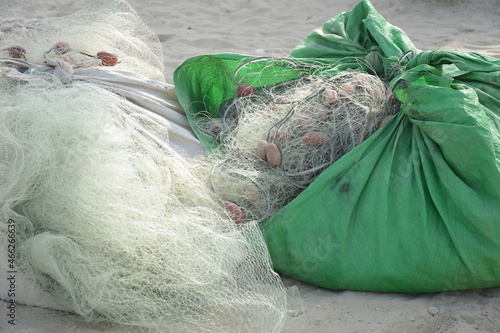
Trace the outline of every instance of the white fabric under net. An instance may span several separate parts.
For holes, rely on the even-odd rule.
[[[40,306],[52,305],[75,312],[94,324],[103,321],[155,332],[267,332],[292,331],[288,312],[299,298],[293,291],[285,289],[278,275],[273,271],[265,243],[257,223],[235,225],[208,184],[208,174],[203,171],[205,160],[187,157],[177,146],[186,145],[195,151],[199,144],[186,133],[180,133],[177,145],[169,141],[185,124],[175,109],[175,101],[166,88],[163,96],[158,44],[126,3],[121,1],[102,1],[80,13],[39,23],[21,32],[15,30],[5,31],[2,47],[8,48],[19,35],[26,52],[25,57],[0,57],[0,229],[5,236],[9,219],[16,222],[17,264],[23,276],[38,292],[51,296],[50,304],[21,293],[16,300]],[[83,50],[90,55],[105,49],[118,55],[121,62],[112,69],[81,53],[44,55],[58,40],[65,40],[75,50]],[[6,257],[6,238],[1,239],[2,260]],[[126,43],[107,43],[107,39]],[[103,29],[112,35],[100,35]],[[2,299],[7,298],[2,287]],[[101,36],[94,41],[92,34]]]

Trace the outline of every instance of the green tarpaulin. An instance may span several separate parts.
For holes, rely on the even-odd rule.
[[[500,286],[500,60],[470,52],[417,50],[404,32],[388,23],[373,7],[369,1],[361,1],[350,11],[333,18],[305,38],[289,56],[304,61],[325,64],[325,74],[354,70],[369,72],[389,80],[394,94],[401,103],[401,111],[377,132],[333,164],[293,201],[263,223],[262,227],[276,271],[324,288],[393,292],[431,292]],[[201,56],[188,60],[174,72],[174,80],[180,102],[187,112],[190,123],[207,150],[216,149],[216,142],[196,130],[194,123],[196,118],[217,115],[217,110],[222,103],[235,97],[236,88],[232,80],[235,69],[251,56],[227,53]],[[254,67],[262,66],[263,73],[253,83],[256,87],[274,84],[277,77],[291,79],[301,74],[283,67],[283,75],[266,75],[263,62],[255,62]]]

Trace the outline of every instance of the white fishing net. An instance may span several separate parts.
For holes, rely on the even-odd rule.
[[[208,187],[190,173],[187,161],[166,145],[155,132],[127,113],[128,108],[113,95],[87,84],[75,84],[71,87],[26,87],[15,89],[15,99],[3,92],[1,109],[1,185],[2,221],[15,220],[18,233],[19,255],[18,262],[24,273],[42,290],[56,297],[58,301],[91,321],[109,320],[116,323],[136,326],[168,329],[174,332],[242,332],[279,331],[286,317],[287,304],[286,293],[279,278],[272,270],[264,241],[256,224],[235,225],[226,215]]]
[[[98,53],[103,51],[115,55],[118,61],[117,68],[136,73],[150,79],[164,82],[163,67],[163,55],[160,42],[157,36],[148,26],[143,23],[135,11],[126,1],[118,0],[100,1],[86,1],[80,10],[67,16],[40,19],[3,17],[0,13],[0,57],[6,57],[10,54],[32,63],[41,63],[48,59],[60,58],[64,54],[64,60],[75,65],[84,66],[101,61],[97,57]]]
[[[390,117],[398,110],[387,84],[377,76],[361,72],[344,72],[331,76],[308,74],[295,79],[257,89],[248,84],[263,75],[270,75],[266,68],[254,72],[250,69],[245,70],[245,65],[251,66],[254,62],[266,60],[273,66],[278,62],[299,68],[299,62],[286,59],[267,59],[257,58],[241,65],[235,72],[235,83],[238,87],[238,96],[221,107],[217,118],[200,118],[197,123],[199,129],[219,141],[226,155],[224,159],[213,167],[211,174],[212,188],[219,197],[232,203],[231,211],[238,210],[239,220],[262,221],[287,204],[318,177],[324,170],[373,134]]]
[[[16,228],[16,263],[25,278],[39,290],[52,296],[61,307],[77,313],[92,323],[107,322],[153,332],[289,332],[298,330],[301,314],[292,321],[288,311],[301,304],[295,289],[285,289],[280,278],[273,270],[264,240],[256,223],[235,224],[209,185],[208,161],[203,158],[187,158],[170,145],[168,126],[142,108],[146,106],[168,107],[168,103],[162,103],[158,86],[147,80],[162,80],[159,44],[126,3],[121,1],[102,1],[72,16],[39,22],[25,29],[7,29],[1,42],[4,54],[0,59],[0,230],[7,236],[8,221],[14,221]],[[137,90],[130,80],[119,80],[122,73],[102,66],[103,59],[92,58],[82,53],[95,54],[103,49],[118,56],[119,61],[113,68],[136,74],[134,84],[141,80],[150,90]],[[7,239],[2,237],[2,259],[7,248]],[[27,299],[20,292],[17,300]],[[62,39],[66,43],[53,48]],[[72,50],[61,51],[68,44]]]

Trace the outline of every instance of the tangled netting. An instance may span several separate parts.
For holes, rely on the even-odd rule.
[[[163,55],[161,45],[157,36],[148,26],[143,23],[135,11],[126,1],[118,0],[101,1],[88,1],[82,9],[70,15],[59,17],[39,19],[11,18],[2,18],[0,13],[0,57],[12,56],[26,60],[31,63],[41,63],[47,60],[60,58],[64,55],[63,60],[78,66],[88,66],[99,62],[103,59],[97,56],[101,51],[116,56],[118,61],[117,67],[132,72],[139,74],[150,79],[164,82],[163,67]]]
[[[15,91],[14,98],[2,90],[0,150],[0,187],[2,220],[14,219],[18,228],[19,262],[24,273],[41,288],[90,321],[106,320],[121,324],[152,328],[175,332],[279,332],[286,318],[287,304],[286,292],[279,277],[272,270],[266,247],[256,224],[235,225],[227,216],[209,188],[189,170],[189,163],[165,144],[158,129],[149,128],[127,111],[127,106],[110,93],[86,84],[76,84],[71,87],[50,88],[24,87]]]
[[[0,229],[6,234],[8,219],[16,223],[17,264],[25,277],[42,291],[51,295],[61,304],[93,323],[110,322],[150,332],[290,332],[302,317],[290,315],[292,309],[300,309],[300,297],[295,289],[285,288],[279,276],[273,271],[269,255],[258,224],[235,225],[208,184],[208,173],[204,169],[205,161],[186,158],[170,146],[167,129],[136,110],[138,105],[112,92],[98,81],[61,80],[55,71],[30,71],[25,63],[48,63],[55,58],[77,67],[76,61],[87,61],[97,50],[107,50],[119,55],[120,63],[115,65],[146,78],[161,80],[160,49],[153,37],[126,3],[121,1],[104,1],[68,17],[37,21],[25,29],[4,31],[0,61]],[[15,42],[24,46],[12,48]],[[61,50],[69,44],[72,50]]]
[[[319,176],[321,172],[370,136],[397,111],[397,106],[387,85],[378,76],[360,72],[342,72],[332,76],[308,74],[295,79],[257,89],[245,82],[245,76],[259,77],[259,73],[246,72],[241,78],[235,73],[238,96],[220,108],[218,116],[198,119],[197,125],[200,130],[218,140],[226,153],[224,160],[216,164],[211,173],[211,185],[217,195],[226,201],[238,222],[248,220],[261,221],[277,211],[296,196]],[[270,59],[272,65],[279,61],[296,67],[300,65],[288,59]],[[249,62],[261,61],[266,59],[257,59]],[[236,70],[242,71],[244,64]]]

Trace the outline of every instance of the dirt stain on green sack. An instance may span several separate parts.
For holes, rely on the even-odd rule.
[[[350,191],[351,184],[348,182],[341,184],[338,191],[341,194],[348,194]]]
[[[345,182],[339,186],[339,182],[340,184],[342,180],[339,176],[329,188],[330,191],[335,191],[337,188],[338,186],[338,191],[340,194],[347,194],[350,192],[350,188],[351,186],[350,182]]]

